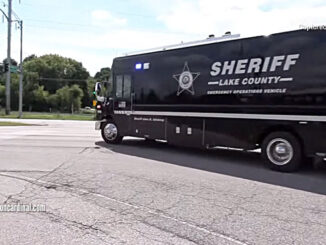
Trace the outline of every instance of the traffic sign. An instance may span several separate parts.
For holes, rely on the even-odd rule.
[[[17,73],[19,71],[17,66],[10,66],[10,72],[13,73]]]

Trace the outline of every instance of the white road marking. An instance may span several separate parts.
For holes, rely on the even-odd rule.
[[[217,237],[234,243],[234,244],[243,245],[249,245],[249,244],[231,237],[217,232],[211,231],[205,228],[196,225],[186,221],[160,213],[154,210],[144,206],[139,205],[135,205],[130,203],[106,196],[102,195],[102,194],[90,192],[87,190],[79,188],[71,187],[47,181],[43,181],[39,179],[37,179],[26,177],[19,176],[0,172],[0,176],[1,176],[18,179],[26,181],[32,184],[36,184],[34,183],[37,182],[44,185],[45,184],[60,187],[62,187],[76,191],[82,192],[84,194],[95,196],[115,202],[126,206],[145,211],[145,212],[156,215],[160,217],[180,223],[189,227],[197,230]]]

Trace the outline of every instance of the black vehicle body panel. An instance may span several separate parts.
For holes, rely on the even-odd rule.
[[[104,114],[116,121],[123,135],[136,136],[166,140],[170,143],[184,146],[205,147],[221,146],[251,149],[257,148],[264,137],[270,132],[278,130],[290,131],[300,139],[307,155],[326,153],[326,31],[305,31],[301,30],[257,37],[224,41],[214,43],[116,58],[113,63],[112,72],[114,79],[113,94],[109,96],[114,98],[113,107]],[[131,75],[130,98],[118,98],[116,80],[117,75]],[[191,75],[192,86],[185,89],[180,84],[180,78],[187,70]],[[149,64],[149,69],[135,69],[136,64]],[[225,68],[224,75],[222,70],[230,64],[230,69]],[[184,85],[188,87],[187,80]]]

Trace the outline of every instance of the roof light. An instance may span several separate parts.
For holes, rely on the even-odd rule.
[[[135,66],[136,71],[137,70],[141,70],[142,68],[142,64],[141,63],[137,63]]]
[[[150,63],[144,63],[143,68],[145,69],[143,70],[148,70],[150,67]]]

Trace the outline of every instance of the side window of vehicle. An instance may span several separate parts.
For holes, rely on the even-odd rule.
[[[112,97],[113,96],[112,91],[113,93],[113,76],[111,76],[110,75],[109,80],[106,87],[107,88],[107,92],[106,92],[108,97]]]
[[[116,75],[116,97],[118,98],[122,98],[123,94],[123,77],[122,75],[118,75],[117,77]]]
[[[123,98],[127,99],[130,98],[131,94],[131,76],[129,75],[124,75],[123,91]]]

